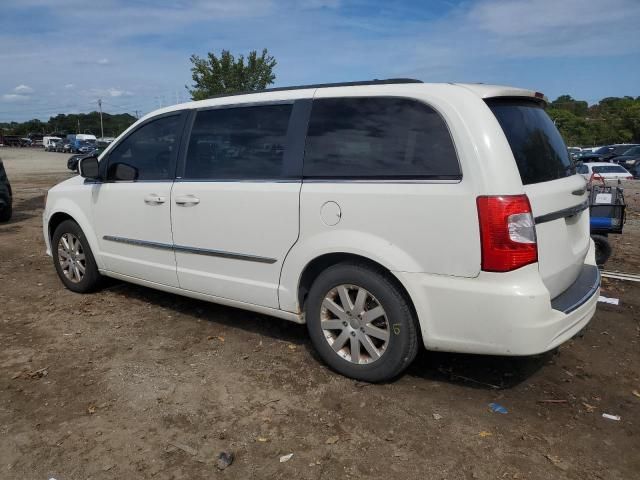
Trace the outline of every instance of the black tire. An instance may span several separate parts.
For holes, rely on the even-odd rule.
[[[603,235],[592,235],[591,238],[593,239],[595,246],[595,250],[596,264],[600,266],[605,264],[610,257],[612,253],[612,248],[609,242],[607,237]]]
[[[8,222],[12,217],[12,206],[13,205],[9,204],[5,206],[5,208],[0,209],[0,222]]]
[[[341,263],[328,268],[319,275],[310,289],[305,306],[305,315],[307,326],[312,343],[323,360],[335,371],[350,378],[374,383],[387,381],[396,377],[412,363],[418,351],[418,324],[408,300],[405,295],[387,273],[365,264],[355,263]],[[334,350],[329,343],[321,326],[322,305],[325,298],[332,290],[341,285],[348,285],[357,288],[363,288],[370,293],[369,301],[375,301],[384,309],[388,339],[386,347],[380,357],[370,363],[354,363]],[[371,359],[363,345],[359,349],[358,355]],[[349,345],[349,356],[351,339],[347,337],[345,348]],[[336,330],[335,337],[340,336]]]
[[[77,293],[87,293],[95,291],[100,286],[102,279],[88,242],[81,228],[73,220],[65,220],[56,228],[52,237],[51,247],[54,264],[59,277],[66,288]],[[60,260],[59,247],[60,239],[66,234],[70,234],[79,240],[84,256],[84,265],[85,271],[83,277],[78,281],[72,281],[64,272]]]

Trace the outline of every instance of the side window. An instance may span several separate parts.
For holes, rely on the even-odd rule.
[[[580,165],[576,167],[577,173],[582,174],[587,174],[588,172],[588,167],[584,165]]]
[[[213,109],[198,112],[192,130],[188,150],[184,178],[189,179],[276,179],[283,175],[283,162],[288,124],[292,109],[292,103],[260,106]]]
[[[107,180],[165,180],[173,178],[180,133],[179,128],[181,124],[181,114],[158,118],[146,124],[136,130],[127,137],[109,154],[107,176]]]
[[[351,98],[314,99],[308,131],[303,171],[305,177],[336,178],[421,178],[460,179],[461,173],[455,149],[445,122],[437,112],[425,104],[410,99],[383,97],[359,97]]]

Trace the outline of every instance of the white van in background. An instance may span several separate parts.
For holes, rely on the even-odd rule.
[[[44,136],[42,140],[44,149],[48,151],[52,150],[54,149],[57,142],[62,140],[61,137],[51,136]]]

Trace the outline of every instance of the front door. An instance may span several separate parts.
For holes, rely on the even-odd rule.
[[[93,186],[93,209],[100,250],[106,269],[112,272],[165,285],[178,286],[171,228],[171,193],[184,115],[179,112],[151,120],[136,129],[116,145],[101,162],[107,162],[105,182]]]
[[[299,195],[301,184],[300,175],[292,172],[300,166],[302,147],[295,153],[287,134],[293,103],[202,110],[198,112],[192,129],[183,171],[173,187],[171,207],[174,243],[180,287],[184,289],[262,306],[277,308],[279,276],[284,258],[298,236]]]

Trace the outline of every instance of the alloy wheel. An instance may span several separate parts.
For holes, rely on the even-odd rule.
[[[60,238],[57,248],[58,254],[58,260],[62,271],[66,278],[72,282],[77,283],[81,282],[85,274],[86,268],[86,257],[80,241],[78,237],[71,233],[64,233]]]
[[[333,350],[342,358],[354,364],[370,364],[380,359],[386,351],[390,337],[389,323],[384,309],[380,302],[367,290],[359,286],[343,284],[333,288],[326,295],[323,301],[321,309],[320,323],[324,337]]]

